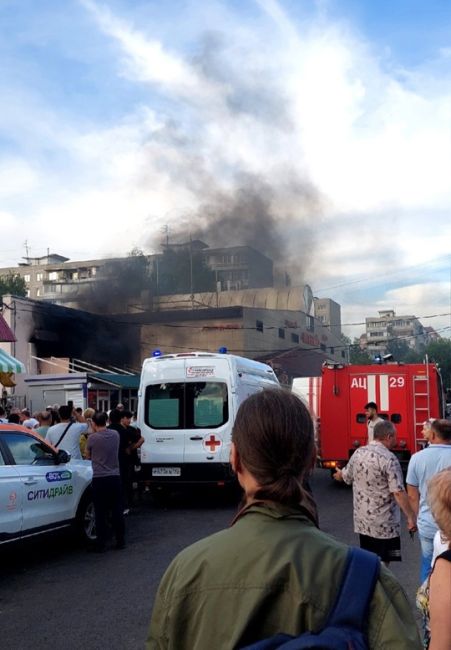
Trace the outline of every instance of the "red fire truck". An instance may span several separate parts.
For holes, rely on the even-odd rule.
[[[394,451],[405,469],[412,454],[425,446],[421,433],[423,422],[429,418],[439,418],[444,416],[444,398],[440,373],[436,365],[431,363],[415,364],[387,363],[383,365],[345,366],[338,364],[326,363],[323,367],[319,391],[317,378],[310,379],[315,390],[306,395],[311,407],[316,407],[319,463],[323,468],[332,469],[344,466],[357,447],[367,444],[367,421],[364,410],[365,404],[372,401],[377,403],[380,417],[391,420],[397,428],[397,445]]]

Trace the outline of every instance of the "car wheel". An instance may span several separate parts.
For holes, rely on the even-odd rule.
[[[95,512],[91,495],[85,495],[80,504],[77,514],[77,527],[79,536],[85,543],[90,544],[96,541]]]

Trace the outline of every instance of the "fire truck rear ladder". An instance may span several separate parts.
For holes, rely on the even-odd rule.
[[[414,419],[415,435],[416,451],[424,447],[424,441],[421,435],[422,426],[424,421],[430,418],[430,388],[429,365],[426,363],[426,375],[417,375],[413,377],[414,403]]]

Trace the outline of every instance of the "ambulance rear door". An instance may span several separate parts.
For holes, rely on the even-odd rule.
[[[184,403],[185,381],[185,359],[170,358],[148,363],[143,369],[139,407],[140,411],[140,428],[145,441],[141,449],[141,463],[168,464],[174,465],[174,472],[180,473],[179,464],[183,462],[184,450]]]
[[[221,358],[190,358],[185,361],[185,406],[184,463],[218,462],[225,463],[229,462],[232,423],[233,419],[231,366],[228,357]]]

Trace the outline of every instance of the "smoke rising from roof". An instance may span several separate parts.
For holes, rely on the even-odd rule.
[[[278,181],[276,178],[271,180],[248,174],[241,174],[236,180],[236,187],[232,190],[207,190],[199,197],[201,204],[198,210],[183,218],[171,228],[171,240],[187,242],[190,238],[204,240],[210,247],[221,247],[239,245],[252,246],[269,257],[277,264],[289,271],[294,281],[301,282],[303,273],[312,262],[314,251],[314,229],[321,212],[321,196],[310,183],[298,180],[293,173]]]

